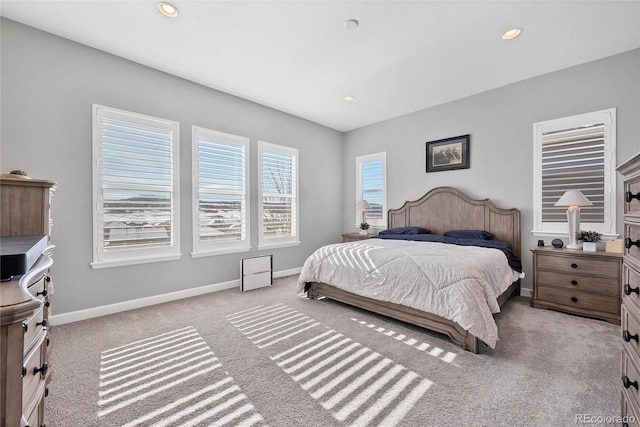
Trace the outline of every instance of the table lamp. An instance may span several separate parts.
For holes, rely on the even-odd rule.
[[[365,200],[359,200],[354,208],[361,210],[362,217],[361,222],[361,223],[365,223],[366,221],[366,210],[370,208],[370,207],[369,203]]]
[[[581,246],[577,243],[576,234],[580,229],[580,207],[592,206],[593,204],[578,190],[569,190],[563,194],[561,198],[553,205],[557,207],[568,207],[566,212],[569,229],[569,242],[566,247],[570,249],[577,249]]]

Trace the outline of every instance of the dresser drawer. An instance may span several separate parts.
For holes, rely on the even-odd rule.
[[[625,238],[623,244],[623,254],[625,258],[630,260],[628,261],[634,263],[640,267],[640,247],[637,245],[632,245],[628,248],[627,241],[629,240],[633,243],[638,243],[640,240],[640,224],[634,223],[625,222],[624,227],[624,234]]]
[[[46,331],[42,331],[38,339],[37,345],[33,347],[25,357],[23,365],[22,398],[23,410],[26,410],[29,403],[33,401],[38,389],[44,387],[47,371],[48,373],[48,364],[44,359],[45,353],[42,346],[46,345]]]
[[[594,315],[598,313],[608,313],[616,316],[620,314],[620,299],[616,297],[577,291],[577,290],[564,289],[545,286],[537,286],[536,299],[545,302],[559,305],[568,310],[577,313],[589,315]]]
[[[635,312],[629,311],[625,305],[621,305],[621,333],[624,341],[628,343],[630,348],[638,359],[636,360],[640,360],[640,320]]]
[[[38,338],[39,334],[42,332],[44,324],[44,306],[41,306],[30,318],[23,322],[24,339],[23,344],[23,350],[26,354],[33,346]]]
[[[629,396],[626,389],[622,388],[624,390],[621,394],[621,427],[625,427],[637,425],[638,420],[640,420],[637,414],[640,413],[640,408],[636,405],[631,396]]]
[[[629,345],[625,344],[623,346],[621,365],[621,384],[628,399],[631,401],[632,407],[640,407],[640,395],[638,388],[640,385],[640,375],[637,365],[632,361],[635,356],[630,355]]]
[[[537,265],[538,273],[543,270],[550,270],[559,272],[586,275],[591,275],[601,277],[619,278],[619,263],[594,257],[589,257],[583,254],[577,257],[539,254],[537,258]]]
[[[634,268],[625,263],[623,265],[622,292],[622,296],[623,304],[627,306],[631,310],[635,311],[636,313],[640,314],[640,273]]]
[[[592,292],[597,293],[602,293],[611,296],[620,296],[620,283],[618,278],[611,277],[601,278],[590,275],[582,275],[575,273],[562,273],[546,270],[540,270],[536,277],[537,283],[540,284],[553,286],[580,291]]]
[[[625,182],[624,189],[624,194],[630,192],[632,196],[640,193],[640,174],[634,178],[630,179]],[[624,214],[629,215],[640,216],[640,200],[633,198],[628,203],[625,199],[624,206]]]

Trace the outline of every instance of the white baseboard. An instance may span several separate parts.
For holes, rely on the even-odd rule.
[[[532,295],[532,290],[527,288],[521,288],[521,296],[528,297],[530,298]]]
[[[97,307],[50,316],[49,320],[52,326],[60,325],[107,315],[177,300],[233,288],[239,288],[240,284],[240,279],[209,285],[148,297]],[[302,268],[301,267],[292,269],[274,272],[272,277],[279,278],[299,274]]]

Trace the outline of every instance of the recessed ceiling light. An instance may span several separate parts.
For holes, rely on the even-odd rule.
[[[342,99],[347,102],[351,102],[355,100],[356,99],[352,96],[346,96]]]
[[[512,28],[514,29],[510,29],[503,33],[502,38],[504,40],[509,40],[513,39],[517,37],[521,34],[522,30],[522,28]]]
[[[161,2],[156,5],[159,11],[159,12],[168,17],[177,17],[178,13],[178,11],[176,7],[169,3],[163,2]]]
[[[349,30],[354,30],[358,28],[359,24],[358,20],[354,19],[348,19],[344,24],[345,28]]]

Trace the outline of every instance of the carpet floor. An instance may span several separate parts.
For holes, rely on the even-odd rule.
[[[52,328],[51,379],[44,418],[49,427],[102,426],[269,426],[274,427],[395,426],[569,426],[585,415],[604,418],[620,415],[619,387],[621,342],[618,326],[597,320],[531,308],[526,297],[512,297],[496,317],[500,338],[495,350],[483,345],[478,355],[465,352],[442,335],[328,300],[309,300],[296,293],[296,276],[275,280],[273,286],[244,293],[233,289],[60,326]]]

